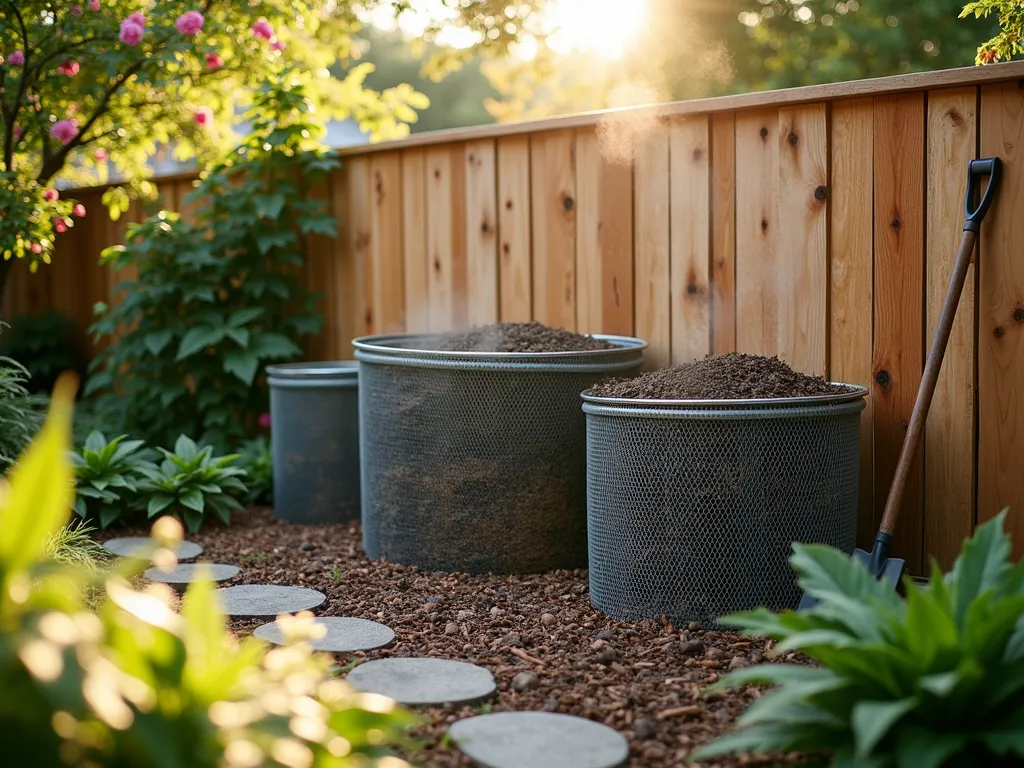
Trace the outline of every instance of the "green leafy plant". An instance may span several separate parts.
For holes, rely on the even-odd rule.
[[[151,518],[161,514],[173,514],[183,519],[189,531],[194,533],[199,530],[207,514],[213,513],[225,524],[230,524],[230,510],[243,508],[237,498],[246,495],[246,488],[242,481],[246,472],[238,467],[229,466],[239,458],[235,455],[214,457],[212,447],[207,446],[201,449],[184,434],[176,440],[174,452],[159,448],[165,459],[159,466],[139,466],[142,477],[137,484],[139,498],[137,504]]]
[[[73,384],[59,382],[46,425],[12,471],[9,491],[0,496],[0,690],[0,727],[6,763],[21,766],[131,766],[135,768],[241,768],[245,766],[316,766],[324,768],[400,768],[407,764],[389,755],[392,745],[405,743],[418,720],[386,697],[358,693],[330,674],[330,657],[314,653],[304,638],[315,637],[311,614],[280,622],[290,646],[270,649],[253,636],[240,641],[229,632],[210,581],[199,582],[187,591],[180,614],[171,609],[172,593],[163,585],[152,585],[144,592],[134,591],[124,576],[131,575],[131,563],[108,575],[50,560],[50,544],[66,522],[72,500],[72,469],[65,459],[70,443]],[[174,564],[168,547],[181,538],[181,525],[165,517],[153,527],[158,563]],[[87,603],[92,584],[102,584],[94,612]]]
[[[58,376],[65,371],[72,371],[81,376],[86,374],[88,359],[82,343],[81,333],[72,318],[56,310],[50,310],[40,314],[15,316],[9,320],[10,327],[0,334],[0,355],[22,361],[30,377],[25,386],[30,393],[37,394],[41,393],[48,394],[53,388]]]
[[[780,686],[761,698],[736,721],[741,729],[695,752],[696,760],[727,753],[799,751],[824,754],[834,768],[923,768],[1020,765],[1024,755],[1024,563],[1012,564],[1010,539],[1003,529],[1005,512],[979,528],[964,547],[951,572],[944,576],[934,561],[926,588],[905,580],[906,601],[888,585],[875,579],[863,565],[831,547],[796,545],[790,562],[800,575],[801,587],[821,602],[811,612],[774,614],[765,609],[730,616],[722,621],[778,641],[773,653],[800,651],[822,666],[768,664],[734,671],[719,684],[730,688],[751,683]]]
[[[976,64],[988,64],[1011,59],[1014,55],[1024,54],[1024,4],[1017,0],[982,0],[966,4],[960,15],[962,19],[973,15],[976,18],[987,18],[993,15],[997,16],[999,27],[998,33],[978,48]]]
[[[73,510],[82,518],[89,517],[99,522],[101,528],[105,528],[125,515],[134,501],[142,468],[152,468],[152,452],[144,449],[144,440],[128,440],[125,434],[109,440],[99,431],[91,432],[82,447],[70,454],[76,477],[76,497]]]
[[[238,465],[246,471],[246,484],[248,491],[245,499],[248,504],[271,505],[273,497],[273,465],[270,444],[265,436],[261,435],[242,443],[238,451],[239,455]]]
[[[39,399],[31,397],[25,385],[28,379],[28,371],[12,358],[0,357],[0,472],[6,471],[13,463],[15,459],[29,443],[41,424],[42,419]]]
[[[79,520],[65,525],[47,537],[43,550],[43,555],[46,559],[69,565],[74,565],[90,572],[100,571],[102,562],[107,560],[108,554],[101,544],[94,540],[91,536],[95,529]]]

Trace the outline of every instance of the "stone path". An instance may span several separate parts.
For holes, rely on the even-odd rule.
[[[110,539],[104,543],[105,549],[112,554],[122,557],[137,557],[138,553],[155,544],[154,540],[148,537],[125,537]],[[175,553],[178,560],[181,561],[194,559],[203,553],[203,548],[197,543],[185,540],[179,544]],[[141,559],[149,559],[147,556]]]
[[[494,677],[489,670],[464,662],[432,658],[386,658],[368,662],[353,669],[347,677],[348,682],[358,690],[381,694],[407,706],[437,705],[471,705],[487,700],[495,695],[497,688]]]
[[[240,569],[234,565],[207,563],[182,563],[167,571],[154,567],[145,570],[145,576],[151,581],[169,584],[177,589],[183,589],[201,578],[205,578],[217,583],[230,580],[240,573]]]
[[[483,768],[616,768],[626,761],[629,751],[628,743],[622,735],[607,726],[580,717],[544,712],[502,712],[464,719],[453,724],[448,732],[461,751]]]
[[[225,613],[233,617],[272,617],[282,613],[295,613],[316,608],[326,600],[324,593],[308,588],[276,585],[248,584],[217,589],[215,593]]]
[[[345,653],[373,650],[391,645],[395,640],[395,632],[389,627],[379,623],[358,618],[344,617],[318,617],[313,622],[326,628],[326,636],[309,642],[315,651]],[[268,623],[254,630],[253,635],[276,644],[284,644],[284,639],[281,630],[275,623]]]

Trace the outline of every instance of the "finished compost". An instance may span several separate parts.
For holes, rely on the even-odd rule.
[[[468,331],[447,333],[431,337],[419,343],[418,348],[445,351],[539,353],[589,351],[614,349],[614,345],[607,341],[558,328],[551,328],[537,322],[522,323],[501,323],[475,327]]]

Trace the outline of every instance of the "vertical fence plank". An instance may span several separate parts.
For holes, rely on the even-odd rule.
[[[463,327],[467,320],[465,286],[466,282],[465,217],[465,170],[463,162],[465,149],[462,145],[442,145],[429,149],[426,156],[427,170],[427,195],[426,202],[429,275],[428,289],[429,301],[429,325],[431,331],[445,331]]]
[[[670,365],[671,352],[670,235],[670,210],[669,143],[667,130],[659,130],[643,139],[636,152],[634,187],[635,246],[634,251],[635,333],[650,344],[645,356],[645,369],[656,369]]]
[[[354,286],[354,252],[352,240],[354,227],[349,214],[349,178],[354,164],[346,161],[340,169],[334,170],[329,181],[333,213],[339,224],[338,236],[333,242],[332,254],[328,264],[328,280],[326,284],[329,297],[326,306],[327,310],[323,345],[327,359],[349,359],[352,354],[351,340],[356,334],[356,313],[353,308],[354,302],[359,293]]]
[[[873,343],[873,152],[873,100],[868,98],[835,103],[832,108],[831,187],[828,192],[831,203],[831,261],[829,346],[830,354],[829,379],[871,388]],[[858,544],[870,549],[874,536],[873,435],[873,401],[869,394],[861,416]]]
[[[778,300],[776,291],[777,271],[777,202],[776,185],[778,180],[777,143],[778,117],[776,111],[758,111],[736,115],[736,166],[738,170],[736,182],[736,286],[737,298],[736,321],[736,347],[741,353],[776,354]]]
[[[672,121],[669,131],[670,186],[671,363],[676,365],[704,358],[709,353],[711,342],[709,288],[710,248],[710,162],[708,120],[705,116]]]
[[[633,249],[632,170],[629,164],[615,163],[601,156],[597,134],[593,129],[580,129],[576,136],[577,242],[577,330],[582,333],[602,333],[628,335],[633,334]]]
[[[331,325],[331,315],[334,305],[333,297],[330,292],[332,284],[332,262],[335,250],[335,239],[322,234],[311,234],[306,239],[305,286],[310,292],[323,295],[315,310],[324,317],[324,326],[320,335],[307,338],[306,351],[310,360],[325,360],[330,359],[329,337]],[[310,191],[310,199],[320,201],[325,212],[332,211],[331,190],[331,178],[327,176],[312,183]]]
[[[496,197],[496,164],[495,141],[483,140],[469,143],[466,148],[466,240],[468,320],[470,324],[487,324],[497,322],[499,315],[499,290]]]
[[[360,156],[349,161],[348,182],[348,230],[352,269],[352,289],[355,297],[350,309],[354,314],[352,327],[357,336],[374,334],[374,299],[373,292],[374,268],[372,234],[372,184],[370,158]],[[345,339],[345,345],[352,339]]]
[[[875,258],[875,292],[873,382],[875,413],[875,494],[876,516],[881,516],[918,390],[922,371],[923,324],[924,148],[924,93],[910,93],[874,99]],[[910,572],[921,573],[923,535],[922,460],[919,452],[908,480],[894,537],[894,554],[906,559]]]
[[[736,296],[735,292],[736,242],[736,180],[735,143],[736,122],[734,113],[719,113],[712,116],[711,129],[712,137],[711,188],[712,222],[711,309],[711,351],[716,355],[736,350]]]
[[[498,208],[500,251],[499,283],[500,293],[499,315],[502,322],[522,322],[532,320],[532,273],[530,183],[530,149],[529,138],[525,136],[501,137],[497,142],[498,174]]]
[[[825,104],[783,108],[779,111],[778,142],[779,177],[778,181],[777,276],[779,293],[777,352],[796,370],[815,375],[826,374],[827,296],[828,292],[827,237],[827,168],[828,146]]]
[[[419,333],[425,332],[429,326],[429,301],[428,297],[429,263],[427,248],[425,153],[423,149],[413,149],[402,152],[402,202],[404,310],[406,330]]]
[[[1024,141],[1024,90],[1015,83],[982,87],[981,106],[981,155],[1002,157],[1005,171],[994,207],[982,229],[979,265],[980,293],[978,364],[979,387],[978,522],[989,520],[1007,506],[1010,510],[1006,526],[1013,536],[1015,557],[1024,555],[1024,391],[1021,383],[1024,379],[1024,261],[1021,257],[1021,244],[1024,240]]]
[[[576,321],[576,209],[574,133],[566,130],[536,135],[531,140],[531,180],[533,259],[533,309],[535,319],[548,325],[574,330]]]
[[[966,280],[928,416],[924,447],[925,516],[924,521],[924,554],[936,557],[944,569],[950,569],[964,542],[972,533],[975,515],[974,473],[975,407],[975,263]],[[926,293],[927,337],[929,345],[937,325],[961,235],[966,170],[977,149],[977,92],[975,88],[940,91],[929,96],[927,132],[927,218]]]
[[[397,151],[373,155],[370,162],[371,185],[370,238],[369,254],[372,264],[370,279],[372,315],[369,319],[374,333],[400,332],[404,330],[403,247],[403,231],[396,224],[402,220],[401,159]]]

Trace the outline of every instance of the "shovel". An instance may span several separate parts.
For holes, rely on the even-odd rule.
[[[980,226],[992,203],[1001,176],[1001,159],[997,158],[970,160],[965,205],[966,218],[961,241],[931,348],[928,356],[908,428],[887,500],[882,520],[870,553],[860,549],[854,550],[853,557],[864,564],[875,577],[898,588],[905,566],[905,560],[889,557],[893,531],[896,524],[909,473],[920,443],[958,305],[976,243]],[[802,597],[797,610],[802,611],[813,608],[818,601],[805,593]],[[974,202],[981,190],[982,181],[986,176],[989,180],[976,207]]]

